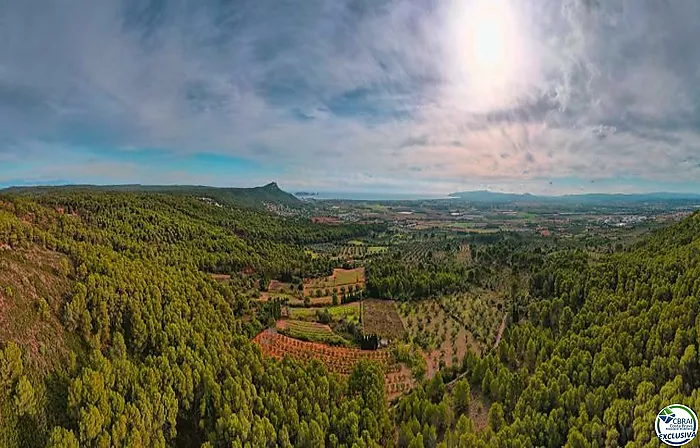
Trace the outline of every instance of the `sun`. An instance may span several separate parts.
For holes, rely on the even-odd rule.
[[[528,52],[526,46],[527,33],[520,21],[512,0],[457,0],[451,10],[448,40],[448,45],[451,50],[449,65],[452,71],[451,76],[461,93],[468,93],[470,106],[477,109],[488,109],[492,107],[501,107],[512,100],[514,87],[525,73],[528,62]]]

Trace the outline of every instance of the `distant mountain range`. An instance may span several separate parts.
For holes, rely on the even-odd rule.
[[[661,202],[676,201],[700,201],[700,194],[661,192],[634,194],[604,194],[600,193],[588,194],[577,194],[554,196],[506,193],[483,191],[458,192],[452,193],[448,196],[471,202],[500,203],[564,203],[597,204]]]
[[[38,195],[47,192],[59,190],[66,191],[96,190],[109,191],[118,191],[164,193],[210,198],[218,203],[254,207],[259,207],[266,203],[272,203],[293,206],[298,206],[303,203],[293,195],[282,190],[274,181],[263,186],[248,188],[223,188],[204,186],[172,185],[142,185],[138,184],[102,186],[92,185],[39,186],[25,187],[10,187],[0,191],[19,194]]]

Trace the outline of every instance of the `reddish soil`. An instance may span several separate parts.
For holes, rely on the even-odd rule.
[[[340,219],[333,217],[326,217],[320,216],[322,217],[313,217],[311,218],[313,223],[333,224],[337,224],[340,223]]]
[[[506,313],[503,318],[502,322],[499,328],[497,336],[494,347],[494,349],[497,348],[499,343],[501,339],[506,326],[507,313]]]
[[[355,363],[365,358],[376,362],[385,370],[385,385],[389,399],[397,397],[411,389],[413,382],[409,369],[402,365],[395,363],[394,359],[389,350],[362,350],[354,348],[333,347],[323,344],[303,341],[282,335],[273,330],[264,330],[253,339],[254,343],[260,346],[264,355],[279,359],[289,356],[304,361],[316,359],[322,362],[329,371],[343,375],[350,374]]]

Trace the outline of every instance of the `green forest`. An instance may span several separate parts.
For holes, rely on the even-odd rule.
[[[347,377],[329,372],[321,362],[266,358],[250,340],[270,323],[268,313],[279,314],[280,309],[254,301],[256,283],[268,278],[290,281],[329,274],[343,262],[306,249],[310,245],[364,238],[389,231],[384,223],[326,225],[301,216],[278,216],[263,208],[232,202],[217,206],[185,191],[116,191],[85,188],[0,192],[0,363],[0,446],[7,447],[286,447],[623,447],[661,446],[652,427],[656,415],[666,404],[681,403],[700,411],[700,319],[700,213],[613,251],[597,251],[575,245],[543,248],[515,237],[472,239],[474,263],[467,267],[450,259],[412,263],[391,252],[367,263],[367,295],[415,302],[497,283],[506,285],[509,323],[497,348],[478,354],[468,352],[458,365],[442,369],[396,400],[388,401],[382,369],[372,361],[359,361]],[[485,424],[476,423],[468,411],[475,396],[488,405]],[[231,282],[217,282],[210,274],[229,274]]]

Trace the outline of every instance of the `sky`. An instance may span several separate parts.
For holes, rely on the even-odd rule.
[[[86,0],[5,0],[0,3],[0,185],[84,183],[202,184],[220,186],[253,186],[275,181],[286,190],[389,192],[435,194],[481,189],[542,194],[667,191],[700,192],[700,2],[696,0],[171,0],[117,0],[109,2]]]

